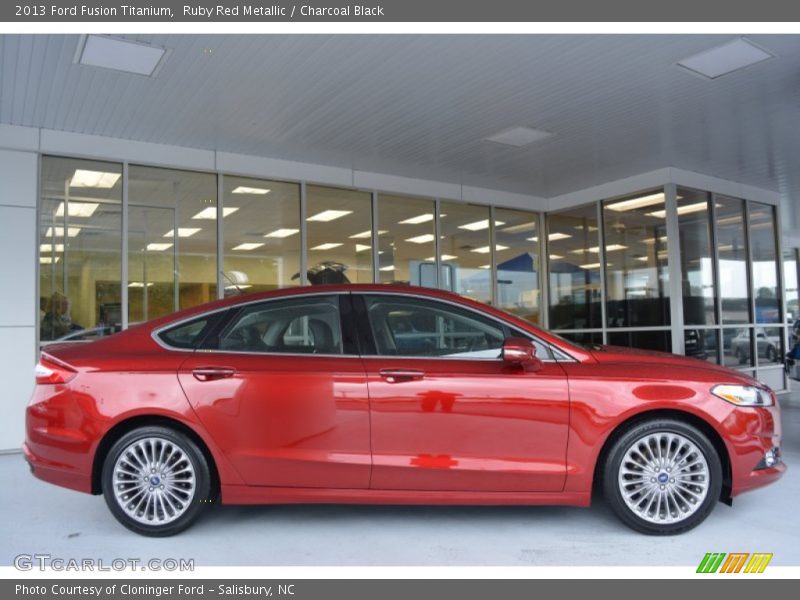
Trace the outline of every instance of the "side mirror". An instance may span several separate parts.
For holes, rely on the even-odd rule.
[[[502,357],[505,362],[512,365],[521,366],[530,371],[537,371],[543,368],[543,363],[536,355],[535,345],[529,340],[517,337],[510,337],[505,339],[502,348]]]

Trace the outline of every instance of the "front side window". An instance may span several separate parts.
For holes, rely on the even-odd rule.
[[[520,334],[498,322],[470,311],[437,301],[399,296],[367,295],[365,299],[370,326],[378,354],[386,356],[485,359],[500,359],[504,338]],[[537,355],[542,358],[550,358],[550,351],[543,345],[536,341]]]
[[[307,354],[343,354],[338,295],[269,301],[246,307],[237,315],[219,336],[218,347],[219,351]]]

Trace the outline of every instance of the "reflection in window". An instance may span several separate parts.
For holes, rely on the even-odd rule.
[[[624,327],[668,325],[670,321],[668,287],[665,196],[663,191],[655,191],[605,202],[604,207],[604,234],[606,258],[607,321],[608,327]]]
[[[216,219],[217,180],[214,174],[131,165],[129,169],[128,259],[129,263],[129,320],[131,324],[165,315],[216,299],[217,248]]]
[[[442,269],[439,287],[488,304],[492,298],[491,273],[491,257],[489,219],[489,207],[443,201],[440,206],[441,238],[441,257]],[[498,264],[510,256],[508,247],[496,244],[496,259]]]
[[[379,279],[381,283],[390,283],[397,282],[430,287],[436,287],[434,202],[430,200],[384,194],[379,194],[378,201]],[[363,251],[370,251],[372,242],[365,232],[357,240]]]
[[[716,206],[717,246],[722,323],[750,323],[750,288],[748,284],[747,253],[744,213],[744,201],[717,195]]]
[[[534,323],[539,323],[541,307],[539,269],[538,215],[534,213],[505,209],[495,209],[495,241],[497,245],[508,248],[502,252],[503,259],[497,261],[497,303],[499,307]]]
[[[122,173],[120,164],[51,157],[42,157],[42,164],[39,236],[40,300],[40,340],[48,341],[64,338],[89,340],[121,330],[121,225]]]
[[[685,355],[712,363],[718,363],[719,341],[719,332],[715,329],[698,329],[690,328],[684,330],[684,339]]]
[[[372,228],[371,194],[358,191],[308,185],[307,190],[307,211],[306,218],[308,242],[308,279],[310,284],[343,282],[360,283],[373,283],[373,274],[371,244]]]
[[[753,290],[755,297],[755,319],[757,323],[779,323],[781,319],[778,292],[777,236],[775,225],[774,207],[756,202],[750,202],[749,226],[752,261]]]
[[[753,333],[752,328],[746,327],[740,328],[723,328],[723,365],[730,367],[753,366],[754,362],[752,350],[752,337]]]
[[[787,316],[790,326],[794,320],[800,320],[800,305],[798,291],[798,272],[797,249],[786,250],[783,255],[784,273],[785,298],[787,309]]]
[[[610,345],[631,347],[664,352],[670,352],[672,345],[670,331],[610,331],[608,334],[608,344]]]
[[[712,243],[708,196],[707,192],[678,188],[677,207],[679,226],[684,323],[688,325],[716,325],[715,297]]]
[[[228,213],[224,218],[224,273],[223,282],[226,294],[239,292],[244,293],[263,291],[300,284],[300,192],[297,184],[225,176],[224,181],[223,211]]]
[[[580,329],[601,327],[600,255],[596,204],[561,212],[549,214],[547,218],[547,243],[549,259],[549,324],[551,329]]]
[[[774,366],[778,364],[782,364],[785,353],[783,339],[783,328],[779,327],[758,327],[755,329],[756,361],[758,366]]]

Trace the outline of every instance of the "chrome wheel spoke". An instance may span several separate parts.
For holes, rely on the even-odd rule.
[[[703,504],[709,489],[709,473],[707,460],[698,446],[690,439],[680,434],[669,432],[657,432],[648,434],[632,443],[624,454],[617,476],[619,488],[623,500],[630,510],[648,522],[661,524],[679,522],[689,517]]]

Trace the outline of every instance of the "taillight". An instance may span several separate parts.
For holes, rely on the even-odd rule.
[[[76,372],[65,365],[58,364],[43,357],[35,367],[35,376],[37,384],[63,384],[68,382],[76,376]]]

